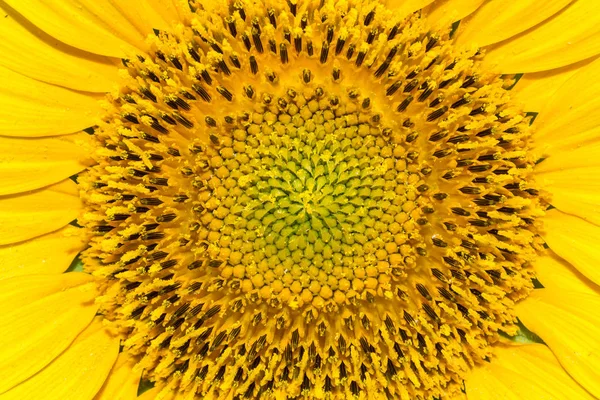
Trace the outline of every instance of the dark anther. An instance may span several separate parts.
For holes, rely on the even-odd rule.
[[[408,74],[407,74],[406,78],[407,80],[412,79],[416,77],[420,71],[419,68],[416,68]]]
[[[263,53],[264,49],[263,48],[262,42],[260,36],[260,34],[256,28],[253,28],[252,31],[252,35],[253,41],[257,51],[260,53]]]
[[[406,142],[409,143],[413,142],[418,136],[418,132],[415,131],[408,134],[405,139]]]
[[[410,92],[415,88],[416,88],[418,84],[418,80],[417,79],[413,79],[405,85],[403,92],[405,93],[409,93]]]
[[[386,60],[380,66],[375,72],[374,74],[376,78],[378,78],[382,76],[390,66],[390,61]]]
[[[209,116],[206,116],[205,119],[206,124],[211,127],[216,127],[217,125],[217,123],[215,119]]]
[[[322,65],[323,64],[327,62],[329,51],[329,42],[325,41],[324,41],[322,45],[320,57],[320,61]]]
[[[105,233],[109,232],[115,228],[114,226],[108,225],[98,225],[94,227],[94,231],[98,233]]]
[[[430,135],[429,141],[436,142],[434,141],[438,141],[442,139],[448,135],[448,131],[444,130],[441,131],[436,133],[431,136]]]
[[[225,61],[226,60],[221,60],[218,62],[218,66],[219,68],[225,75],[230,76],[231,74],[231,72]]]
[[[253,28],[257,30],[260,35],[262,32],[260,26],[259,19],[256,17],[255,16],[252,20],[251,24]]]
[[[467,88],[472,85],[477,81],[477,77],[475,76],[468,76],[464,81],[462,85],[461,84],[461,88]]]
[[[459,261],[447,256],[444,256],[443,259],[448,265],[459,268],[460,266],[460,265]],[[445,247],[444,245],[443,247]]]
[[[429,107],[433,108],[440,104],[443,99],[443,97],[441,96],[439,96],[431,102],[429,103]]]
[[[480,156],[478,158],[479,161],[493,161],[498,159],[498,156],[495,154],[488,154]]]
[[[475,116],[481,114],[485,112],[485,106],[483,105],[477,108],[472,110],[469,114],[471,116]]]
[[[124,116],[124,120],[125,119],[130,122],[137,124],[139,123],[139,122],[136,116],[132,114],[128,114]]]
[[[470,212],[459,207],[455,207],[451,208],[452,213],[461,216],[469,216],[470,214]]]
[[[417,190],[420,192],[424,192],[428,190],[429,190],[429,186],[425,184],[423,184],[419,186],[418,185]]]
[[[242,34],[242,40],[244,44],[247,51],[251,51],[250,50],[252,46],[250,39],[246,33]]]
[[[452,137],[447,140],[448,143],[458,144],[459,143],[463,143],[469,141],[469,136],[467,135],[458,135]]]
[[[451,79],[446,80],[442,81],[439,85],[439,88],[443,89],[444,88],[455,82],[458,78],[453,78]]]
[[[331,25],[329,25],[327,29],[327,34],[326,41],[329,43],[331,43],[333,39],[334,33],[334,27]]]
[[[160,83],[160,79],[157,77],[155,73],[151,71],[147,71],[147,76],[153,81],[157,83]]]
[[[185,127],[188,128],[188,129],[193,127],[193,123],[183,116],[177,113],[174,114],[175,119]]]
[[[390,32],[388,34],[388,38],[387,36],[388,41],[393,39],[397,34],[399,29],[398,25],[395,25],[395,26],[391,28]]]
[[[287,46],[283,43],[281,43],[280,46],[280,59],[282,63],[282,64],[286,64],[288,61],[288,57]]]
[[[440,247],[447,247],[447,243],[443,241],[443,240],[436,237],[434,237],[433,239],[432,237],[432,242],[435,246]]]
[[[419,101],[425,101],[433,92],[433,88],[431,88],[428,86],[425,90],[424,92],[419,95]]]
[[[313,45],[311,41],[307,41],[307,47],[306,45],[308,55],[311,56],[314,54],[314,50]]]
[[[432,298],[425,286],[420,283],[417,283],[415,286],[418,291],[422,296],[428,300],[432,301]]]
[[[369,108],[371,103],[370,102],[370,97],[369,99],[368,97],[364,99],[361,105],[363,109],[367,109]]]
[[[386,90],[386,96],[390,96],[394,94],[401,86],[401,82],[400,81],[396,81],[396,82],[389,86]]]
[[[366,56],[366,52],[360,51],[359,52],[356,59],[355,64],[358,67],[360,67],[362,64]]]
[[[440,201],[445,199],[449,196],[445,193],[435,193],[432,197],[437,200],[441,200]]]
[[[409,325],[413,326],[415,323],[415,321],[411,314],[409,314],[405,309],[404,311],[404,315],[403,315],[405,320]]]
[[[150,178],[149,181],[151,184],[159,186],[168,186],[168,179],[166,178]]]
[[[396,110],[399,112],[401,112],[405,111],[408,106],[409,106],[413,99],[413,97],[414,96],[410,95],[408,97],[401,102],[398,106]]]
[[[425,70],[429,70],[430,68],[438,62],[439,58],[439,56],[436,56],[435,58],[431,60],[429,64],[425,67]]]
[[[209,102],[211,101],[211,97],[209,93],[207,92],[205,88],[198,84],[194,84],[193,83],[192,88],[205,102]]]
[[[426,46],[426,51],[430,51],[437,43],[438,42],[438,38],[432,37],[430,37]]]
[[[346,57],[349,61],[351,59],[354,53],[356,46],[354,44],[350,44],[347,51]]]
[[[274,28],[277,28],[277,23],[276,19],[275,10],[272,8],[271,7],[268,11],[269,22],[273,25]]]
[[[297,6],[296,1],[291,2],[293,1],[288,0],[288,4],[290,8],[292,15],[296,16],[297,10]]]
[[[477,165],[469,166],[468,169],[471,172],[483,172],[487,171],[492,168],[492,166],[487,164],[482,164],[484,165]]]
[[[441,149],[436,151],[433,154],[434,157],[438,158],[442,158],[447,156],[451,154],[453,150],[449,149]]]
[[[365,16],[364,21],[364,25],[366,26],[371,25],[369,24],[373,21],[375,14],[375,12],[376,11],[372,10]]]
[[[467,104],[470,102],[466,96],[464,97],[463,97],[451,105],[451,109],[452,107],[454,109]]]
[[[302,74],[303,78],[303,80],[305,83],[309,83],[311,79],[311,71],[307,69],[304,69]]]
[[[257,74],[258,70],[258,65],[255,57],[254,56],[250,56],[249,59],[251,68],[251,72],[254,74]]]
[[[176,68],[181,71],[183,70],[183,66],[177,57],[173,56],[170,59],[171,62],[175,67]]]
[[[500,209],[499,207],[497,211],[508,214],[514,214],[516,211],[516,209],[512,207],[501,207]]]
[[[367,44],[372,44],[378,32],[377,33],[377,29],[372,29],[369,33],[366,40]]]
[[[165,235],[165,233],[163,232],[151,232],[149,233],[143,234],[141,237],[142,240],[157,240],[162,239]]]
[[[220,54],[223,54],[223,52],[219,45],[215,42],[211,42],[213,43],[210,43],[211,48],[215,51]]]
[[[481,189],[477,187],[473,187],[467,186],[465,187],[459,188],[459,191],[465,194],[479,194],[481,193]]]
[[[237,29],[235,24],[235,20],[233,17],[229,16],[225,20],[229,29],[230,34],[234,37],[238,36],[237,35]]]
[[[218,137],[216,135],[212,134],[208,136],[209,137],[212,143],[216,146],[220,145],[220,141]]]
[[[149,88],[141,88],[139,89],[143,96],[150,100],[154,102],[157,102],[157,98],[156,97],[151,91]]]
[[[216,88],[217,92],[227,100],[230,102],[233,100],[233,94],[226,88],[222,86],[217,86]]]
[[[245,86],[244,87],[244,91],[247,97],[251,99],[253,98],[254,94],[254,90],[251,85],[247,85]]]
[[[159,199],[157,198],[141,198],[140,201],[141,204],[144,205],[156,206],[159,205],[164,203]]]
[[[276,81],[277,77],[277,76],[274,71],[270,71],[265,74],[268,80],[272,83]]]
[[[332,76],[334,81],[336,81],[340,79],[341,72],[339,68],[334,68],[332,72]]]
[[[483,198],[484,199],[475,199],[473,202],[479,206],[491,206],[496,204],[496,202],[492,200]]]
[[[241,64],[237,56],[235,55],[233,55],[229,57],[231,62],[237,69],[241,68]],[[223,62],[224,66],[227,67],[224,61]],[[219,64],[221,67],[223,70],[223,66],[220,65],[222,64]],[[228,75],[231,73],[227,72],[227,76]]]
[[[446,106],[445,106],[438,109],[431,113],[427,116],[427,121],[430,122],[435,121],[435,120],[440,118],[441,117],[448,111],[448,107]]]
[[[338,55],[341,53],[346,42],[346,40],[340,37],[339,37],[337,41],[335,50],[335,54]]]
[[[174,220],[176,218],[176,214],[172,213],[167,213],[169,214],[164,214],[157,217],[156,216],[156,221],[160,223],[170,222]]]
[[[188,48],[188,52],[190,55],[194,60],[194,61],[199,62],[201,60],[199,55],[197,52],[193,47],[189,46]]]

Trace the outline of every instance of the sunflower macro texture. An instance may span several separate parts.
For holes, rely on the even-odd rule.
[[[0,0],[0,400],[191,400],[196,399],[573,400],[600,399],[600,95],[600,0]]]

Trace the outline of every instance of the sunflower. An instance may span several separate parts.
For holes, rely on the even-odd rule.
[[[139,0],[1,0],[0,5],[0,304],[0,399],[404,399],[600,399],[600,275],[598,271],[600,115],[600,3],[596,0]]]

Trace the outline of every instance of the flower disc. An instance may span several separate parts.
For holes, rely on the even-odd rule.
[[[528,156],[529,118],[510,103],[506,80],[480,69],[478,50],[454,48],[448,31],[433,31],[415,14],[402,21],[376,1],[340,0],[306,1],[193,2],[194,17],[171,32],[160,32],[148,39],[152,52],[123,61],[128,79],[110,98],[104,122],[96,131],[98,164],[81,180],[88,209],[83,221],[93,237],[86,253],[86,269],[103,278],[102,313],[125,335],[124,348],[162,389],[216,398],[447,398],[459,392],[466,371],[490,355],[490,347],[502,335],[517,332],[512,306],[532,289],[529,261],[537,254],[535,218],[541,214],[537,190],[528,183],[534,161]]]

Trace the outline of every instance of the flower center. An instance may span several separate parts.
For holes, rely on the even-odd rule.
[[[529,119],[510,103],[505,81],[478,68],[478,51],[454,48],[447,32],[432,32],[417,14],[402,21],[376,2],[328,1],[283,4],[267,0],[257,3],[193,4],[194,17],[172,32],[159,32],[149,39],[151,52],[123,62],[129,76],[118,92],[108,96],[111,107],[96,133],[98,163],[81,182],[88,210],[83,219],[92,237],[85,257],[86,269],[100,277],[104,294],[99,301],[106,319],[125,334],[124,349],[137,358],[149,377],[164,389],[215,397],[284,398],[297,396],[341,398],[364,395],[408,399],[457,394],[467,369],[486,358],[500,333],[515,334],[512,305],[530,292],[532,271],[528,264],[536,255],[535,219],[541,212],[536,190],[528,182],[534,163],[528,153]]]

